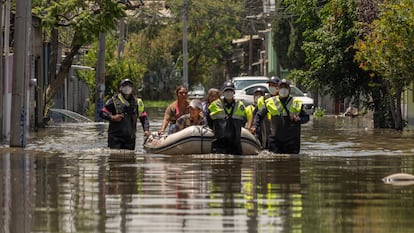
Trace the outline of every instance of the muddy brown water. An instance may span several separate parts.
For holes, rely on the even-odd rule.
[[[206,155],[172,156],[146,153],[142,147],[142,130],[138,132],[137,149],[133,152],[106,150],[106,134],[107,124],[97,123],[55,125],[29,135],[28,144],[24,149],[3,146],[0,151],[0,232],[177,232],[414,232],[414,185],[385,184],[381,178],[391,174],[401,172],[414,174],[414,135],[410,132],[372,129],[372,120],[363,118],[325,117],[321,119],[313,119],[302,128],[302,146],[300,155],[278,155],[263,151],[257,156]],[[160,128],[162,113],[150,111],[152,130]]]

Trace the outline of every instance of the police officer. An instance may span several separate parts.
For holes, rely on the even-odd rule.
[[[259,110],[265,105],[265,96],[263,96],[258,98],[256,106],[252,114],[252,116],[248,122],[247,128],[251,131],[251,133],[255,135],[261,143],[262,147],[262,148],[267,149],[268,147],[268,137],[270,133],[270,124],[269,122],[270,118],[270,114],[268,114],[268,117],[263,119],[261,122],[260,127],[255,128],[251,127],[253,126],[254,119],[257,112]],[[268,84],[268,88],[270,96],[271,97],[278,95],[279,89],[280,78],[276,76],[271,76],[267,82]]]
[[[234,100],[235,89],[233,82],[225,82],[222,89],[223,93],[223,98],[217,99],[208,106],[207,119],[209,127],[213,129],[215,135],[215,139],[212,144],[212,152],[215,153],[232,154],[241,155],[242,154],[241,139],[241,128],[246,124],[246,114],[243,102]]]
[[[253,94],[254,99],[253,103],[247,106],[246,109],[247,127],[249,129],[250,129],[256,113],[257,113],[257,109],[262,107],[264,105],[264,101],[265,91],[263,88],[259,87],[257,88],[256,88]],[[254,134],[261,144],[263,148],[264,147],[262,138],[261,127],[256,130]]]
[[[139,118],[144,131],[144,136],[149,136],[149,122],[142,99],[134,97],[132,93],[133,87],[133,82],[129,79],[125,79],[120,82],[119,93],[107,100],[106,104],[100,112],[100,116],[104,119],[109,121],[108,136],[108,147],[112,149],[123,149],[134,150],[136,141],[137,118]]]
[[[275,153],[292,154],[298,154],[300,151],[300,143],[301,125],[309,121],[309,116],[303,109],[301,100],[293,98],[290,94],[290,82],[284,79],[279,82],[279,95],[266,99],[264,107],[258,111],[255,117],[253,129],[259,127],[262,120],[267,117],[267,114],[270,113],[270,126],[269,145],[269,150]]]

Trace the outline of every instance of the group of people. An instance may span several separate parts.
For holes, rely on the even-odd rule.
[[[258,138],[263,148],[275,153],[296,154],[300,153],[300,141],[301,125],[309,121],[309,116],[303,109],[301,101],[290,96],[290,82],[285,79],[281,80],[277,77],[271,77],[268,82],[270,97],[265,96],[265,91],[262,87],[255,90],[253,105],[245,106],[242,101],[234,99],[235,89],[233,82],[225,82],[221,91],[212,87],[208,92],[204,102],[197,99],[189,101],[187,88],[181,85],[175,89],[176,100],[166,108],[161,128],[158,132],[158,135],[171,134],[193,125],[206,125],[214,131],[215,139],[212,144],[212,153],[218,153],[242,155],[241,140],[241,128],[245,127]],[[132,95],[133,85],[132,80],[126,79],[120,82],[119,93],[108,100],[99,115],[109,122],[108,135],[108,147],[112,149],[124,149],[135,150],[136,125],[139,118],[143,129],[145,138],[149,136],[149,120],[142,99]]]

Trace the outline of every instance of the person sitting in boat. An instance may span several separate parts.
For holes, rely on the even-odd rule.
[[[177,119],[183,115],[189,113],[189,109],[188,108],[189,104],[188,97],[188,90],[186,87],[182,86],[178,86],[175,91],[176,97],[177,99],[171,104],[166,108],[161,128],[158,132],[159,135],[165,134],[166,129],[168,134],[171,133],[171,129],[173,128],[175,124]]]
[[[246,116],[245,107],[242,101],[236,100],[234,98],[235,90],[233,82],[225,82],[222,90],[223,92],[223,99],[218,99],[210,104],[208,110],[207,119],[209,127],[213,129],[215,138],[212,143],[212,153],[234,154],[239,155],[244,154],[242,153],[241,138],[241,130],[246,122]]]
[[[214,88],[210,88],[207,93],[207,97],[205,101],[202,102],[204,116],[208,115],[207,114],[209,105],[214,101],[220,98],[220,91],[218,89]]]
[[[189,113],[184,115],[177,119],[174,129],[172,129],[171,133],[177,132],[187,127],[194,125],[204,125],[208,124],[202,113],[202,105],[201,101],[197,99],[192,99],[189,105]]]
[[[104,106],[100,111],[100,116],[109,122],[108,133],[108,147],[112,149],[122,149],[135,150],[137,117],[139,119],[143,128],[145,137],[149,136],[149,121],[144,108],[144,104],[141,98],[137,98],[132,94],[133,88],[133,82],[129,79],[125,79],[120,82],[120,93],[107,100],[106,104]]]
[[[291,96],[290,93],[291,89],[290,82],[285,79],[282,79],[279,84],[279,95],[266,99],[265,104],[257,113],[254,120],[253,131],[259,127],[262,120],[268,117],[269,112],[271,116],[270,121],[270,132],[268,144],[269,150],[275,153],[290,154],[298,154],[300,150],[300,144],[301,124],[307,123],[309,120],[309,116],[303,109],[302,101]]]

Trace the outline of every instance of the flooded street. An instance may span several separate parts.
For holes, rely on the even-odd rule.
[[[278,155],[264,151],[256,156],[207,155],[173,156],[146,153],[143,148],[142,130],[139,126],[137,145],[135,152],[106,150],[107,123],[85,123],[56,125],[29,135],[27,147],[23,149],[2,147],[0,153],[0,233],[19,232],[164,232],[391,232],[414,232],[414,185],[385,184],[381,179],[391,174],[401,172],[414,174],[414,133],[372,128],[372,121],[362,118],[325,117],[321,119],[312,118],[302,129],[301,155]],[[152,131],[160,129],[162,111],[149,112]]]

